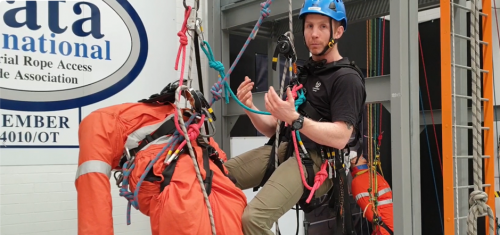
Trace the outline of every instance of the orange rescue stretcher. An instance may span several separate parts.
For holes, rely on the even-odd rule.
[[[168,151],[160,155],[173,135],[154,136],[162,128],[172,128],[169,123],[173,123],[177,108],[172,104],[127,103],[95,110],[82,120],[79,131],[79,141],[80,147],[78,167],[75,184],[77,190],[78,212],[78,235],[114,235],[113,225],[110,177],[113,170],[120,170],[124,162],[124,153],[132,152],[135,158],[133,169],[123,183],[127,180],[132,193],[127,194],[120,188],[120,194],[127,197],[131,203],[145,215],[149,216],[153,235],[204,235],[213,234],[208,212],[201,186],[197,178],[193,161],[187,150],[182,153],[166,167],[164,161]],[[226,175],[227,171],[221,163],[227,160],[225,154],[211,138],[207,142],[191,141],[212,209],[217,235],[242,235],[241,224],[241,217],[247,202],[245,195]],[[157,161],[153,164],[151,170],[147,172],[149,163],[157,157]],[[141,145],[138,152],[132,151]]]
[[[356,166],[351,169],[351,174],[353,178],[351,185],[351,189],[353,196],[363,212],[368,221],[375,225],[375,228],[372,235],[392,235],[394,230],[393,221],[393,213],[392,192],[390,186],[384,178],[377,173],[377,189],[371,189],[378,193],[377,204],[376,211],[378,215],[374,222],[374,202],[370,200],[370,194],[367,190],[370,188],[368,166],[366,164],[362,165]]]

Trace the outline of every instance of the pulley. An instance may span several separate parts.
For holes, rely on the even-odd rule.
[[[281,55],[285,57],[287,59],[291,59],[294,64],[297,60],[297,58],[294,46],[289,36],[287,35],[289,32],[286,33],[278,37],[277,45],[274,52],[273,57],[272,64],[272,68],[275,72],[278,61],[278,56]]]

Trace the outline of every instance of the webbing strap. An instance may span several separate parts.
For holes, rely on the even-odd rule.
[[[379,225],[386,230],[390,235],[393,235],[394,234],[392,230],[384,223],[383,222]]]
[[[204,93],[203,88],[202,69],[201,65],[200,48],[198,45],[200,45],[198,37],[199,37],[199,33],[198,35],[197,30],[193,30],[195,34],[194,35],[194,42],[196,66],[197,66],[198,80],[199,91],[202,93]]]
[[[343,163],[340,158],[341,154],[339,150],[335,155],[335,166],[336,176],[334,179],[334,184],[333,188],[334,192],[334,196],[331,198],[329,205],[332,208],[336,208],[337,234],[343,234],[350,235],[355,234],[352,223],[352,216],[350,204],[350,197],[347,179],[345,169],[342,165]],[[337,204],[342,200],[342,207]],[[340,185],[342,181],[342,186]]]
[[[370,196],[368,192],[364,192],[357,194],[355,197],[356,202],[360,199],[364,197],[368,197]],[[378,192],[378,196],[380,196],[386,193],[391,192],[391,188],[385,188],[379,191]]]
[[[213,175],[213,171],[211,170],[209,165],[210,155],[210,147],[212,148],[214,147],[208,146],[209,147],[203,146],[199,146],[202,147],[203,157],[202,155],[203,161],[203,167],[206,173],[206,175],[204,179],[203,180],[207,194],[208,195],[210,195],[211,191]],[[177,159],[173,160],[163,171],[162,174],[164,178],[163,182],[160,185],[160,192],[162,192],[170,183],[176,168]]]
[[[201,147],[203,156],[202,155],[203,161],[203,166],[206,173],[205,179],[203,180],[207,194],[210,195],[211,191],[213,176],[214,172],[210,168],[209,160],[211,161],[219,168],[221,172],[233,182],[235,182],[231,177],[226,174],[222,159],[219,158],[219,154],[213,146],[204,141],[203,137],[199,136],[197,139],[197,144]],[[166,167],[162,173],[164,180],[160,186],[160,193],[164,190],[165,187],[169,185],[173,176],[178,158],[176,158]]]

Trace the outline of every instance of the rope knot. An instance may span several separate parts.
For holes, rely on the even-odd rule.
[[[484,214],[488,209],[488,205],[486,204],[488,200],[488,196],[484,191],[480,191],[476,190],[470,194],[469,203],[471,206],[472,207],[476,207],[479,212],[479,214]]]
[[[217,101],[221,99],[222,97],[222,83],[223,82],[219,81],[218,82],[214,84],[211,90],[211,92],[213,95],[215,100]]]
[[[269,2],[267,1],[265,2],[263,2],[260,4],[261,8],[261,16],[262,14],[263,18],[265,18],[269,16],[271,11],[270,12],[269,6]]]
[[[476,204],[486,204],[488,200],[488,195],[483,191],[474,190],[470,195],[469,202],[471,205]]]
[[[215,61],[211,60],[210,62],[209,60],[209,67],[210,67],[218,71],[219,72],[224,72],[224,65],[219,61]]]
[[[307,198],[306,203],[309,203],[312,199],[314,195],[316,190],[321,186],[328,176],[329,176],[327,171],[326,168],[328,164],[328,161],[325,161],[322,165],[320,171],[317,173],[316,174],[314,180],[314,184],[311,190],[310,191],[309,197]],[[312,176],[307,176],[310,177]]]
[[[295,101],[295,105],[298,110],[298,107],[303,104],[306,100],[306,98],[304,94],[302,93],[300,93]]]
[[[179,41],[182,46],[186,46],[188,43],[188,39],[184,32],[181,31],[177,33],[177,36],[179,36]]]
[[[193,141],[194,140],[199,136],[200,132],[199,126],[195,124],[193,124],[189,126],[188,131],[188,135],[190,139],[191,140]]]

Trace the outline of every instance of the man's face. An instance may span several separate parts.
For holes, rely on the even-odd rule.
[[[313,54],[317,54],[321,53],[330,41],[330,33],[332,29],[335,34],[332,35],[334,39],[339,38],[343,31],[343,27],[335,27],[336,23],[330,24],[331,18],[323,15],[317,14],[310,14],[306,16],[304,24],[304,37],[309,50]]]

